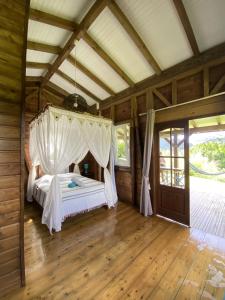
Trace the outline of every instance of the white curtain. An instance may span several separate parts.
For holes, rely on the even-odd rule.
[[[111,137],[112,121],[87,115],[83,115],[54,108],[50,106],[46,111],[39,116],[31,125],[32,138],[29,144],[35,145],[35,149],[31,149],[36,153],[32,155],[33,164],[40,163],[41,167],[45,174],[54,175],[45,201],[42,218],[42,223],[47,225],[51,233],[53,228],[57,231],[61,231],[61,223],[63,220],[61,213],[62,198],[59,181],[57,174],[62,173],[71,164],[75,161],[75,166],[78,166],[79,162],[83,160],[89,150],[93,155],[97,162],[104,168],[105,188],[105,193],[108,205],[110,207],[114,206],[117,200],[117,195],[114,186],[114,178],[112,178],[107,168],[111,146]],[[31,175],[33,181],[33,175],[31,171]]]
[[[78,163],[74,163],[73,173],[80,174],[80,169]]]
[[[36,133],[36,126],[34,126],[30,128],[29,147],[29,151],[30,157],[32,164],[31,171],[29,172],[27,190],[27,200],[32,203],[33,186],[36,176],[36,168],[39,164],[39,158],[37,150]]]
[[[109,167],[112,181],[112,185],[114,197],[114,205],[116,204],[118,200],[117,193],[115,177],[115,156],[116,150],[115,133],[115,126],[112,126],[111,135],[112,139],[111,137],[112,144],[111,142],[110,156]]]
[[[151,158],[153,139],[154,131],[155,111],[151,109],[152,110],[148,110],[147,114],[146,125],[145,140],[144,151],[143,160],[142,179],[141,190],[140,207],[140,211],[144,216],[148,216],[153,214],[150,195],[150,189],[149,175]]]
[[[61,215],[62,209],[61,207],[62,203],[62,199],[59,182],[57,174],[63,173],[66,168],[74,161],[78,163],[84,158],[88,151],[87,143],[84,139],[82,132],[81,124],[78,119],[68,117],[67,115],[63,115],[47,111],[42,116],[42,118],[37,120],[36,140],[38,141],[37,145],[37,149],[39,156],[41,166],[45,174],[54,175],[49,191],[47,195],[43,211],[42,219],[42,223],[47,225],[51,233],[53,227],[57,231],[61,231],[61,223],[63,220],[63,216]]]
[[[105,193],[108,204],[109,207],[113,207],[117,200],[117,196],[114,189],[113,182],[111,175],[107,167],[109,161],[109,157],[111,149],[112,139],[112,127],[108,124],[103,124],[96,122],[90,121],[83,123],[83,131],[90,151],[99,165],[104,168]]]

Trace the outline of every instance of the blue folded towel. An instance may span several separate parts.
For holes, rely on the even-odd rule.
[[[77,186],[79,186],[73,181],[72,181],[68,184],[68,188],[73,188]]]

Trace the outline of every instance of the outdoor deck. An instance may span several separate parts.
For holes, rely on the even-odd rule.
[[[225,238],[225,183],[215,181],[201,178],[191,177],[190,180],[190,197],[191,219],[191,227],[199,229],[211,234],[213,234]]]

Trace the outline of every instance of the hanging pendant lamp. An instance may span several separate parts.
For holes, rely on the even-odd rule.
[[[74,111],[78,111],[83,112],[88,111],[88,106],[86,101],[82,96],[77,93],[76,72],[77,68],[76,63],[76,44],[74,48],[75,49],[74,58],[74,71],[75,69],[74,76],[74,93],[67,96],[65,98],[63,103],[64,107],[70,110]]]

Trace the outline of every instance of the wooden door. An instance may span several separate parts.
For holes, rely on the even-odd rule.
[[[175,122],[167,123],[158,125],[156,129],[156,139],[157,137],[156,148],[157,182],[156,201],[156,213],[163,216],[187,225],[189,226],[190,222],[189,188],[189,158],[188,121],[177,121]]]

